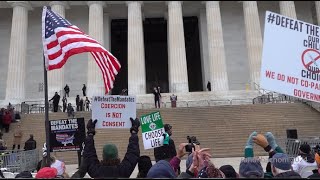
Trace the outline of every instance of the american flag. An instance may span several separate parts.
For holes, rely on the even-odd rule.
[[[52,70],[61,68],[67,61],[70,56],[81,53],[86,52],[90,52],[94,58],[101,71],[103,75],[105,90],[106,95],[113,87],[113,83],[117,74],[121,67],[121,66],[117,59],[100,44],[95,40],[87,35],[83,32],[76,26],[71,24],[70,22],[54,12],[45,6],[44,5],[42,16],[42,37],[45,60],[46,68],[48,70]]]

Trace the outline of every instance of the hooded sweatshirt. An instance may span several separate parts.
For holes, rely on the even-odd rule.
[[[147,175],[147,178],[176,178],[176,175],[173,168],[171,166],[169,162],[164,160],[161,160],[152,166]]]

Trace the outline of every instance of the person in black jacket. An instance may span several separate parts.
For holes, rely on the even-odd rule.
[[[95,126],[97,120],[93,121],[90,119],[87,125],[87,136],[85,140],[85,145],[83,155],[83,159],[86,165],[87,171],[91,178],[129,178],[138,162],[140,155],[139,143],[139,139],[137,134],[139,130],[140,122],[138,118],[134,119],[130,118],[132,125],[130,129],[131,136],[130,136],[126,154],[121,163],[118,155],[116,146],[112,144],[108,144],[104,146],[103,153],[103,161],[99,162],[94,144]]]
[[[59,96],[57,92],[55,92],[55,94],[49,101],[49,102],[53,100],[53,106],[54,112],[58,112],[58,106],[60,99],[60,94]]]
[[[33,134],[30,134],[30,138],[25,142],[24,150],[26,151],[36,149],[36,141],[34,139]]]
[[[82,87],[83,95],[84,96],[86,96],[86,86],[87,85],[83,84],[83,89]]]
[[[76,110],[79,111],[80,111],[80,98],[78,94],[76,97]]]
[[[160,103],[161,95],[159,87],[157,88],[158,87],[154,87],[153,94],[154,94],[154,98],[155,108],[160,108]]]
[[[66,96],[70,97],[69,96],[70,89],[68,85],[66,83],[66,86],[64,88],[65,92],[65,96]]]

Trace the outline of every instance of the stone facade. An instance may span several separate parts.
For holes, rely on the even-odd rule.
[[[186,49],[184,49],[185,40],[183,34],[184,29],[181,18],[193,16],[198,17],[199,37],[201,58],[202,84],[205,92],[207,82],[211,81],[213,91],[230,91],[245,90],[247,84],[251,84],[254,89],[253,81],[259,84],[261,54],[263,38],[265,11],[267,10],[288,15],[307,22],[317,24],[319,13],[319,5],[313,1],[290,1],[286,2],[274,1],[221,1],[214,2],[178,1],[174,2],[166,1],[136,1],[130,2],[120,1],[94,2],[76,1],[72,2],[42,1],[22,1],[18,3],[14,1],[1,1],[0,7],[0,100],[9,101],[23,101],[27,99],[37,99],[43,96],[43,92],[39,91],[43,82],[43,64],[41,34],[41,21],[42,5],[50,6],[59,13],[63,13],[65,18],[88,34],[102,42],[107,49],[111,49],[111,21],[115,19],[128,19],[128,69],[128,86],[129,94],[146,95],[146,76],[144,64],[144,41],[142,24],[145,18],[165,18],[168,26],[168,79],[169,93],[188,93],[188,78],[186,60]],[[87,84],[87,88],[94,87],[98,90],[88,93],[92,95],[101,95],[101,84],[97,84],[100,77],[100,71],[96,74],[96,69],[87,60],[92,60],[87,53],[71,56],[61,72],[49,76],[60,83],[51,84],[52,88],[49,94],[50,99],[53,95],[53,91],[58,91],[60,86],[69,85],[73,94],[81,94],[82,84]],[[133,72],[138,68],[142,69],[142,73]],[[179,67],[174,69],[170,66]]]

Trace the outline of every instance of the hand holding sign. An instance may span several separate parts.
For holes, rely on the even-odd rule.
[[[95,135],[95,126],[97,122],[97,120],[96,118],[93,122],[92,119],[90,119],[87,124],[87,134],[90,135]]]
[[[130,119],[132,126],[130,129],[130,133],[138,133],[139,132],[140,122],[138,118],[135,119],[135,120],[132,118],[130,118]]]

